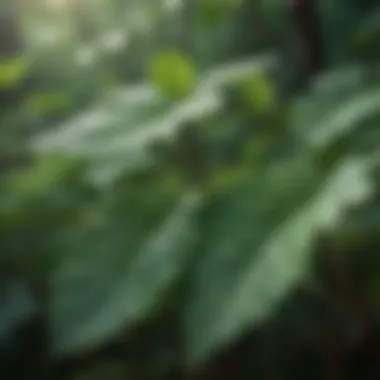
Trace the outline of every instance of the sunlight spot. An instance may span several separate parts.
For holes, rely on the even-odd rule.
[[[68,0],[46,0],[46,3],[49,8],[55,11],[60,11],[64,9],[68,4]]]
[[[120,50],[127,46],[129,41],[128,35],[124,31],[116,30],[114,31],[110,31],[104,35],[104,36],[101,41],[102,46],[107,50],[113,52],[119,51]]]
[[[88,66],[94,63],[95,63],[96,59],[98,55],[97,52],[94,47],[90,46],[83,46],[77,50],[74,55],[74,60],[77,65],[82,66]]]

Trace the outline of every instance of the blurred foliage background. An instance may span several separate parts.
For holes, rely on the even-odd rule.
[[[376,0],[72,0],[0,0],[0,373],[2,379],[126,380],[281,379],[380,379],[380,258],[378,254],[380,225],[380,44],[380,3]]]

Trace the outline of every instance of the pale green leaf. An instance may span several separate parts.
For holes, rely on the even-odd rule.
[[[157,303],[162,295],[182,271],[195,242],[197,233],[194,216],[198,209],[201,199],[198,193],[189,193],[183,197],[178,206],[157,229],[145,236],[131,259],[123,265],[122,257],[115,260],[117,244],[123,244],[121,253],[128,249],[121,231],[112,234],[108,231],[104,236],[107,240],[101,241],[94,236],[94,252],[102,250],[97,256],[86,254],[80,263],[76,257],[64,266],[56,276],[50,314],[52,329],[53,348],[56,355],[80,351],[89,347],[93,347],[115,336],[121,329],[129,326],[145,316]],[[131,218],[128,225],[124,225],[125,231],[132,239],[135,234],[142,236],[141,225]]]
[[[206,230],[209,238],[204,248],[204,252],[197,265],[189,289],[187,305],[184,311],[186,334],[187,359],[190,366],[204,360],[212,353],[238,336],[246,329],[260,322],[272,312],[290,288],[305,275],[307,261],[313,239],[319,230],[332,227],[341,216],[347,206],[361,201],[368,195],[371,189],[367,176],[368,167],[361,160],[350,160],[344,162],[333,171],[322,186],[318,185],[318,177],[316,172],[309,174],[306,166],[303,171],[296,165],[291,174],[291,167],[255,184],[248,184],[237,192],[232,192],[229,196],[233,200],[216,204],[217,212],[206,222],[211,226]]]
[[[160,139],[170,139],[178,128],[188,121],[197,121],[216,114],[222,110],[224,104],[223,91],[226,86],[239,82],[271,67],[275,61],[273,56],[265,56],[254,59],[250,59],[217,67],[200,77],[194,91],[184,100],[174,106],[169,103],[151,87],[147,85],[132,87],[113,92],[107,96],[105,100],[88,111],[56,128],[33,139],[32,146],[38,153],[57,152],[64,155],[90,158],[92,163],[90,176],[98,183],[112,183],[123,172],[143,167],[152,163],[150,153],[151,144]]]

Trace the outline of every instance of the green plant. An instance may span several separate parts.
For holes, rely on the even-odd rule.
[[[321,73],[304,93],[289,96],[281,69],[281,57],[271,54],[238,59],[210,67],[200,60],[198,73],[179,54],[161,55],[152,70],[153,84],[144,82],[118,89],[102,82],[94,107],[76,117],[72,99],[80,99],[87,82],[97,88],[99,77],[107,74],[106,66],[98,63],[92,77],[79,82],[83,70],[73,65],[60,64],[63,90],[47,102],[37,88],[22,119],[23,128],[34,119],[29,107],[42,113],[59,103],[67,113],[63,126],[34,131],[28,142],[32,157],[28,167],[2,174],[0,194],[0,233],[2,266],[26,283],[33,293],[27,299],[41,307],[48,334],[48,364],[72,358],[84,358],[99,351],[104,364],[98,372],[115,379],[142,376],[146,379],[178,377],[200,368],[251,331],[259,332],[254,349],[276,337],[281,341],[309,342],[327,331],[325,326],[314,327],[308,301],[341,322],[352,315],[340,309],[341,293],[331,300],[332,289],[319,293],[319,288],[327,286],[322,275],[314,270],[315,248],[322,232],[342,243],[349,230],[352,237],[376,223],[367,216],[369,207],[377,214],[379,136],[376,127],[380,119],[380,82],[372,61],[331,68]],[[369,265],[354,255],[352,259],[362,271],[357,277],[370,310],[376,309],[378,299],[377,269],[370,274]],[[0,332],[7,326],[18,323],[14,317],[36,312],[26,302],[18,309],[7,302],[0,314]],[[122,358],[102,354],[101,348],[119,341]],[[68,56],[77,45],[74,39],[67,49],[59,49],[61,56]],[[311,292],[297,298],[296,289],[307,285]],[[170,73],[185,80],[179,87],[170,80]],[[276,329],[292,332],[290,338],[278,338]],[[84,372],[83,378],[96,379],[98,370]],[[363,247],[373,239],[366,236],[356,243]],[[76,78],[78,82],[66,86],[64,78]],[[250,355],[250,349],[244,348],[242,358]],[[153,46],[147,55],[152,57],[157,49]],[[247,377],[261,370],[247,370]],[[342,244],[343,257],[349,249]],[[327,348],[324,340],[317,350]]]

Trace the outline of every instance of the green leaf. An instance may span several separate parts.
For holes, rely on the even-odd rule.
[[[205,223],[209,226],[205,231],[206,241],[189,286],[187,302],[187,306],[184,311],[187,357],[189,365],[199,364],[215,351],[234,339],[246,329],[259,323],[275,309],[282,298],[296,282],[304,276],[312,242],[315,235],[319,230],[334,226],[347,206],[362,200],[368,195],[371,189],[367,176],[368,165],[359,160],[343,161],[331,174],[321,186],[321,176],[310,166],[297,163],[286,168],[282,167],[273,173],[269,172],[252,182],[248,182],[227,194],[214,204],[214,212],[207,216]]]
[[[68,94],[57,92],[53,92],[51,93],[43,93],[31,95],[26,102],[26,107],[28,111],[34,114],[40,114],[57,111],[62,111],[67,110],[70,106],[70,98]]]
[[[350,133],[354,128],[359,127],[362,122],[375,114],[380,114],[380,91],[376,89],[374,90],[365,92],[358,95],[340,105],[324,116],[315,124],[307,128],[306,134],[306,138],[312,147],[324,148],[331,142]]]
[[[136,207],[136,214],[123,216],[129,220],[122,223],[122,231],[107,230],[101,239],[96,235],[92,237],[92,245],[85,247],[86,252],[80,259],[76,254],[60,269],[55,278],[50,316],[51,320],[54,353],[58,355],[79,351],[96,346],[115,336],[122,328],[126,328],[145,316],[157,303],[162,295],[182,271],[195,242],[197,233],[194,216],[198,209],[201,199],[199,194],[190,193],[183,196],[180,203],[161,225],[149,234],[141,223],[141,218],[147,218],[142,213],[141,207]],[[128,239],[136,240],[132,245],[126,243]],[[140,218],[135,219],[140,213]]]
[[[244,105],[248,108],[248,110],[261,113],[262,112],[267,112],[274,106],[275,102],[275,91],[273,86],[270,82],[269,78],[267,78],[262,74],[258,74],[250,78],[243,83],[241,88],[243,100]]]
[[[49,155],[45,157],[39,157],[35,163],[29,167],[23,170],[11,173],[7,179],[7,187],[16,194],[25,194],[23,195],[37,196],[49,194],[54,189],[58,189],[70,175],[80,172],[81,164],[78,160],[74,160],[66,157]]]
[[[378,10],[373,12],[367,17],[364,20],[351,36],[351,40],[354,45],[362,45],[375,44],[377,39],[380,34],[380,11]]]
[[[0,61],[0,89],[6,89],[15,87],[19,85],[27,73],[29,69],[31,64],[30,60],[26,57],[21,56]]]
[[[359,66],[349,66],[326,73],[315,83],[309,96],[301,98],[293,104],[292,127],[295,132],[301,136],[307,147],[321,151],[350,136],[359,129],[367,125],[366,121],[380,115],[380,91],[374,84],[368,81],[368,76],[363,68]]]
[[[239,6],[240,0],[203,0],[197,2],[197,18],[203,26],[209,26],[213,27],[221,21],[227,16],[231,14],[231,12]]]
[[[154,58],[151,63],[149,75],[150,79],[157,89],[164,94],[175,97],[181,97],[185,96],[194,88],[196,81],[196,75],[194,66],[187,57],[183,56],[182,52],[172,51],[160,51]]]
[[[150,148],[154,142],[163,139],[170,139],[181,126],[189,121],[200,121],[209,116],[217,114],[223,107],[223,89],[227,86],[241,81],[269,68],[274,64],[273,56],[265,56],[254,59],[250,59],[216,67],[201,77],[197,86],[191,95],[178,104],[173,105],[149,85],[133,86],[118,90],[106,96],[104,101],[87,111],[55,128],[50,132],[35,136],[32,142],[32,147],[36,152],[45,154],[51,152],[69,156],[85,157],[91,159],[89,174],[92,180],[101,185],[111,185],[123,174],[127,172],[140,169],[153,164]]]

